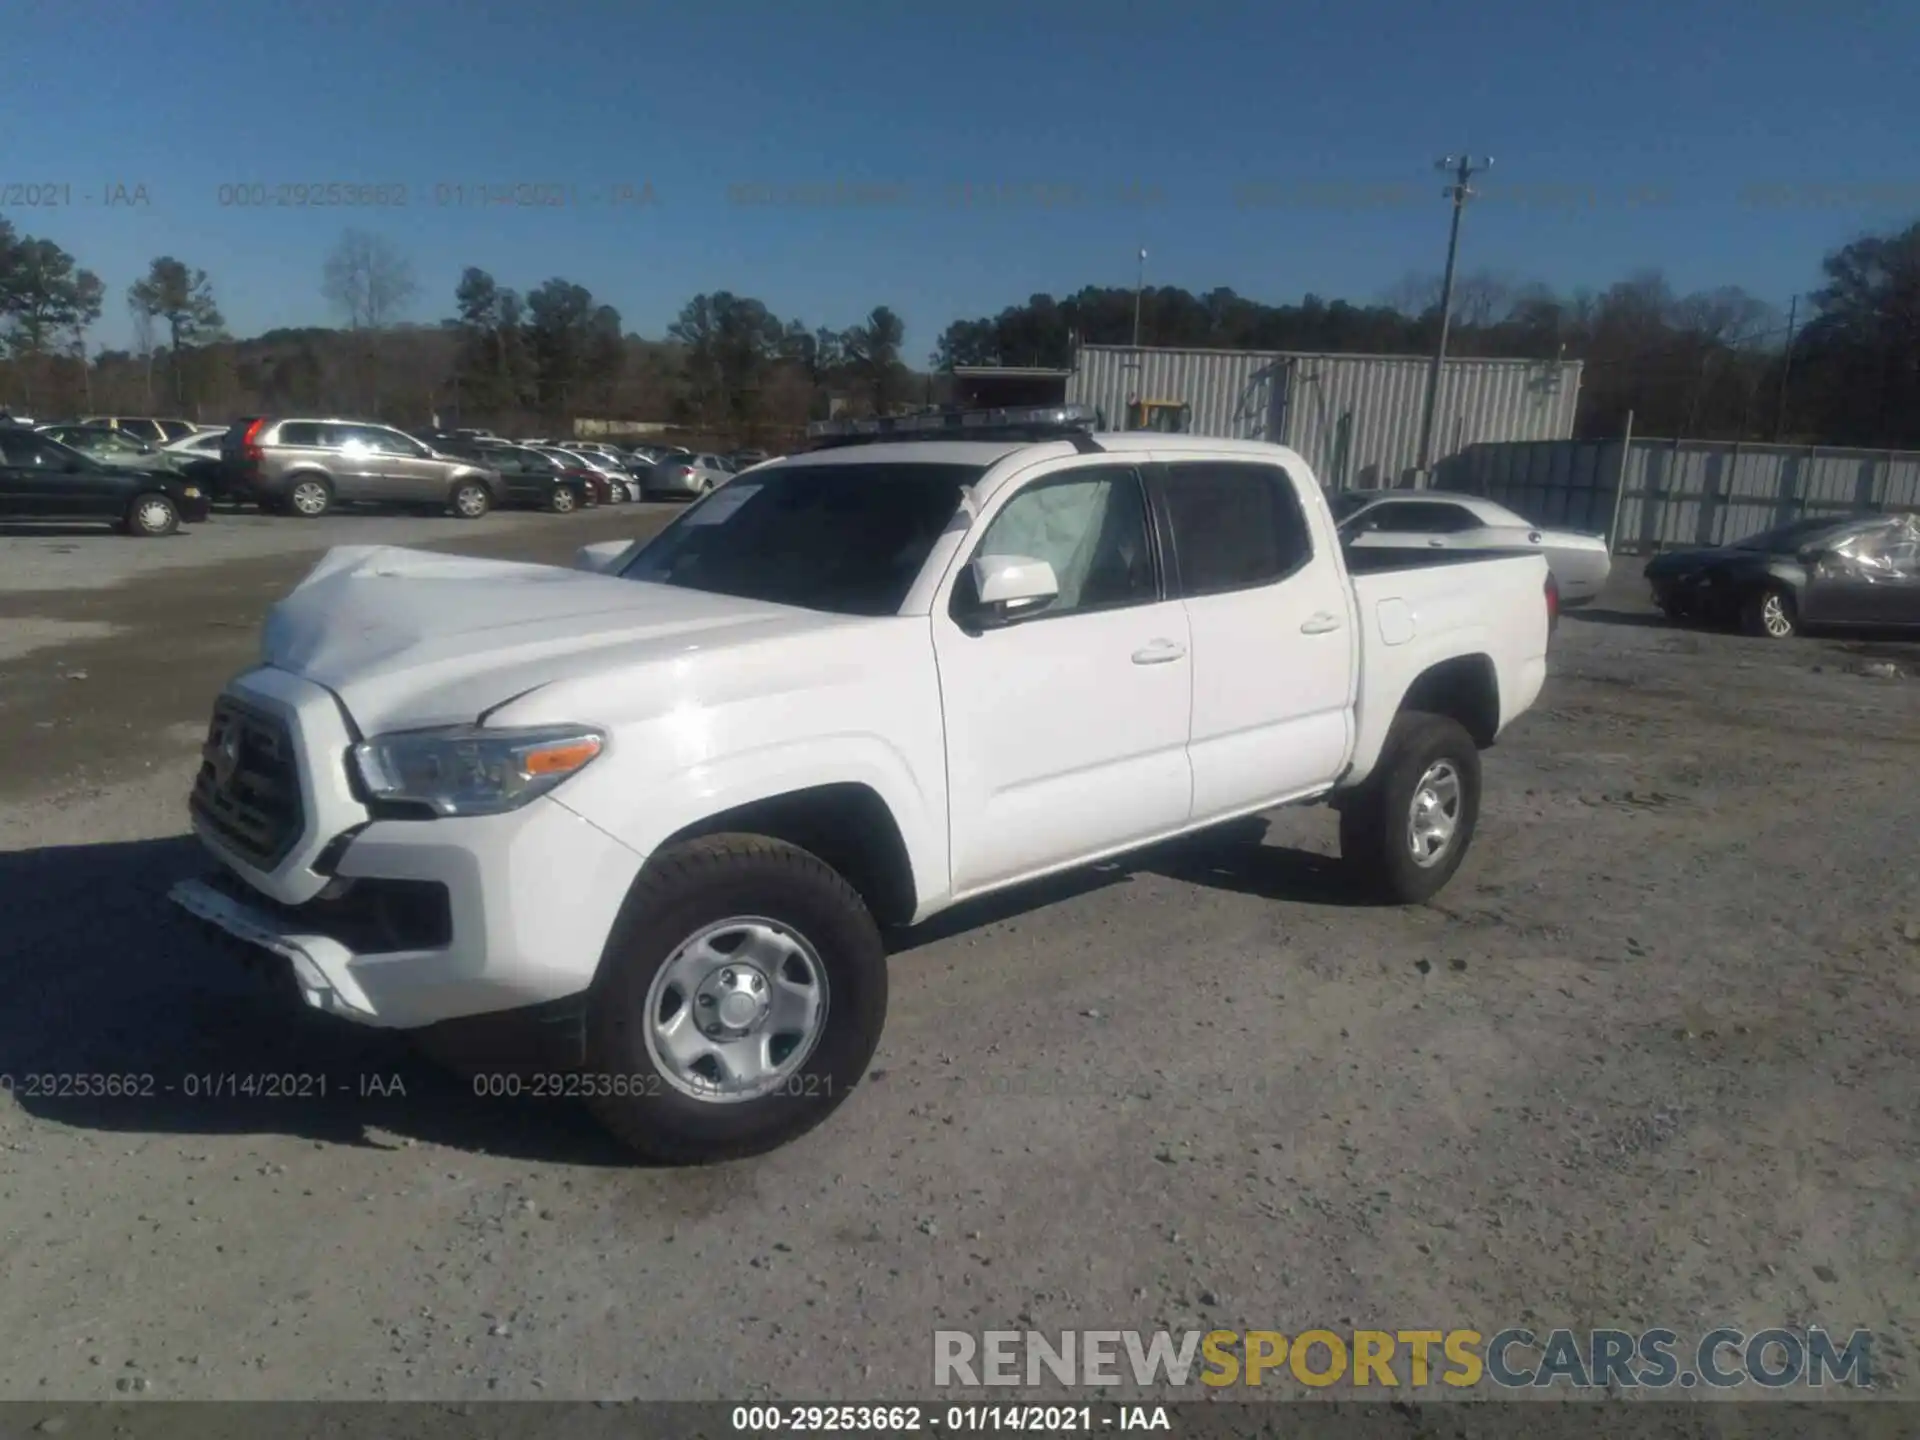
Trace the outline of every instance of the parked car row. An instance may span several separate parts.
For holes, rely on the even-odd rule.
[[[602,441],[512,440],[478,429],[403,431],[392,426],[344,417],[248,416],[227,427],[156,417],[93,416],[49,425],[0,419],[9,437],[0,515],[40,519],[110,519],[134,534],[158,535],[206,517],[213,502],[252,503],[267,512],[314,519],[341,505],[379,505],[477,518],[505,505],[561,512],[667,496],[699,497],[767,455],[751,450],[725,456],[657,446],[618,447]]]

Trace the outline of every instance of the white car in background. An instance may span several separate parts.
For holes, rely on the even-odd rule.
[[[1402,549],[1421,546],[1445,550],[1531,550],[1545,555],[1559,591],[1561,609],[1589,604],[1602,592],[1610,573],[1610,553],[1604,536],[1541,527],[1496,503],[1478,496],[1436,491],[1352,490],[1328,496],[1343,540],[1348,547]]]

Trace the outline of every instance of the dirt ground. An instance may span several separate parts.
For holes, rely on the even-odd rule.
[[[1671,629],[1644,610],[1631,560],[1603,607],[1564,620],[1543,698],[1487,758],[1483,827],[1465,869],[1435,904],[1400,911],[1357,905],[1333,865],[1330,815],[1284,811],[1265,832],[1188,843],[943,917],[896,954],[890,1023],[868,1085],[812,1137],[756,1162],[693,1172],[635,1167],[566,1103],[481,1099],[394,1040],[286,1010],[170,915],[164,889],[200,865],[183,820],[194,749],[219,682],[250,660],[260,613],[312,557],[301,547],[372,535],[541,560],[658,522],[655,513],[492,519],[483,533],[343,519],[309,542],[286,527],[147,562],[122,538],[0,539],[0,1074],[0,1227],[1,1399],[931,1397],[932,1329],[1473,1327],[1870,1328],[1882,1391],[1910,1385],[1920,1313],[1920,783],[1920,646],[1835,640],[1774,643]],[[324,1099],[204,1099],[202,1077],[255,1072],[324,1077]],[[28,1094],[28,1075],[154,1076],[151,1096],[83,1100]],[[98,550],[112,552],[106,587],[73,579]]]

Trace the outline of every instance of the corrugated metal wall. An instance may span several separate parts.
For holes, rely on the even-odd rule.
[[[1198,435],[1275,440],[1299,451],[1327,484],[1343,489],[1392,483],[1416,462],[1428,363],[1424,358],[1081,346],[1068,387],[1068,401],[1093,405],[1117,428],[1131,398],[1185,401],[1193,407],[1192,427]],[[1448,361],[1443,370],[1434,426],[1436,458],[1479,442],[1559,439],[1571,436],[1578,403],[1581,364],[1468,358]]]
[[[1664,548],[1720,545],[1799,518],[1920,510],[1920,453],[1661,439],[1636,437],[1624,457],[1622,440],[1477,445],[1439,465],[1435,485],[1488,496],[1545,525],[1610,534],[1615,550],[1643,552]],[[1616,493],[1624,477],[1617,532],[1613,528]]]
[[[1077,349],[1074,371],[1068,382],[1067,402],[1091,405],[1102,411],[1110,428],[1122,428],[1127,404],[1134,398],[1180,400],[1192,406],[1193,433],[1217,437],[1268,439],[1276,396],[1284,392],[1284,356],[1270,352],[1244,352],[1140,349],[1083,345]]]

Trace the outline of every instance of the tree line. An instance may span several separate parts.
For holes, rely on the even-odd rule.
[[[775,314],[759,299],[723,291],[693,297],[658,341],[630,334],[617,310],[562,276],[520,290],[475,267],[462,273],[445,319],[410,320],[419,293],[409,262],[381,237],[349,229],[325,260],[317,290],[341,323],[232,338],[205,270],[163,255],[123,291],[135,335],[131,350],[94,350],[90,338],[107,304],[107,285],[54,242],[22,234],[0,219],[0,403],[25,413],[176,411],[213,420],[259,412],[336,411],[397,421],[555,429],[580,416],[659,421],[748,443],[787,435],[835,409],[882,414],[932,397],[932,379],[904,361],[905,325],[884,304],[842,331]],[[1602,290],[1569,292],[1490,273],[1469,274],[1457,282],[1448,341],[1450,354],[1585,361],[1578,429],[1584,435],[1618,435],[1630,411],[1640,434],[1920,449],[1920,224],[1852,241],[1823,258],[1822,283],[1787,314],[1736,286],[1679,294],[1656,272],[1632,275]],[[1201,293],[1159,286],[1137,296],[1141,343],[1149,346],[1393,354],[1430,354],[1439,334],[1439,279],[1413,274],[1364,304],[1309,295],[1295,303],[1272,305],[1219,288]],[[953,321],[938,339],[929,365],[1070,365],[1075,343],[1130,344],[1137,300],[1132,289],[1088,287],[1062,298],[1038,294],[993,316]]]

